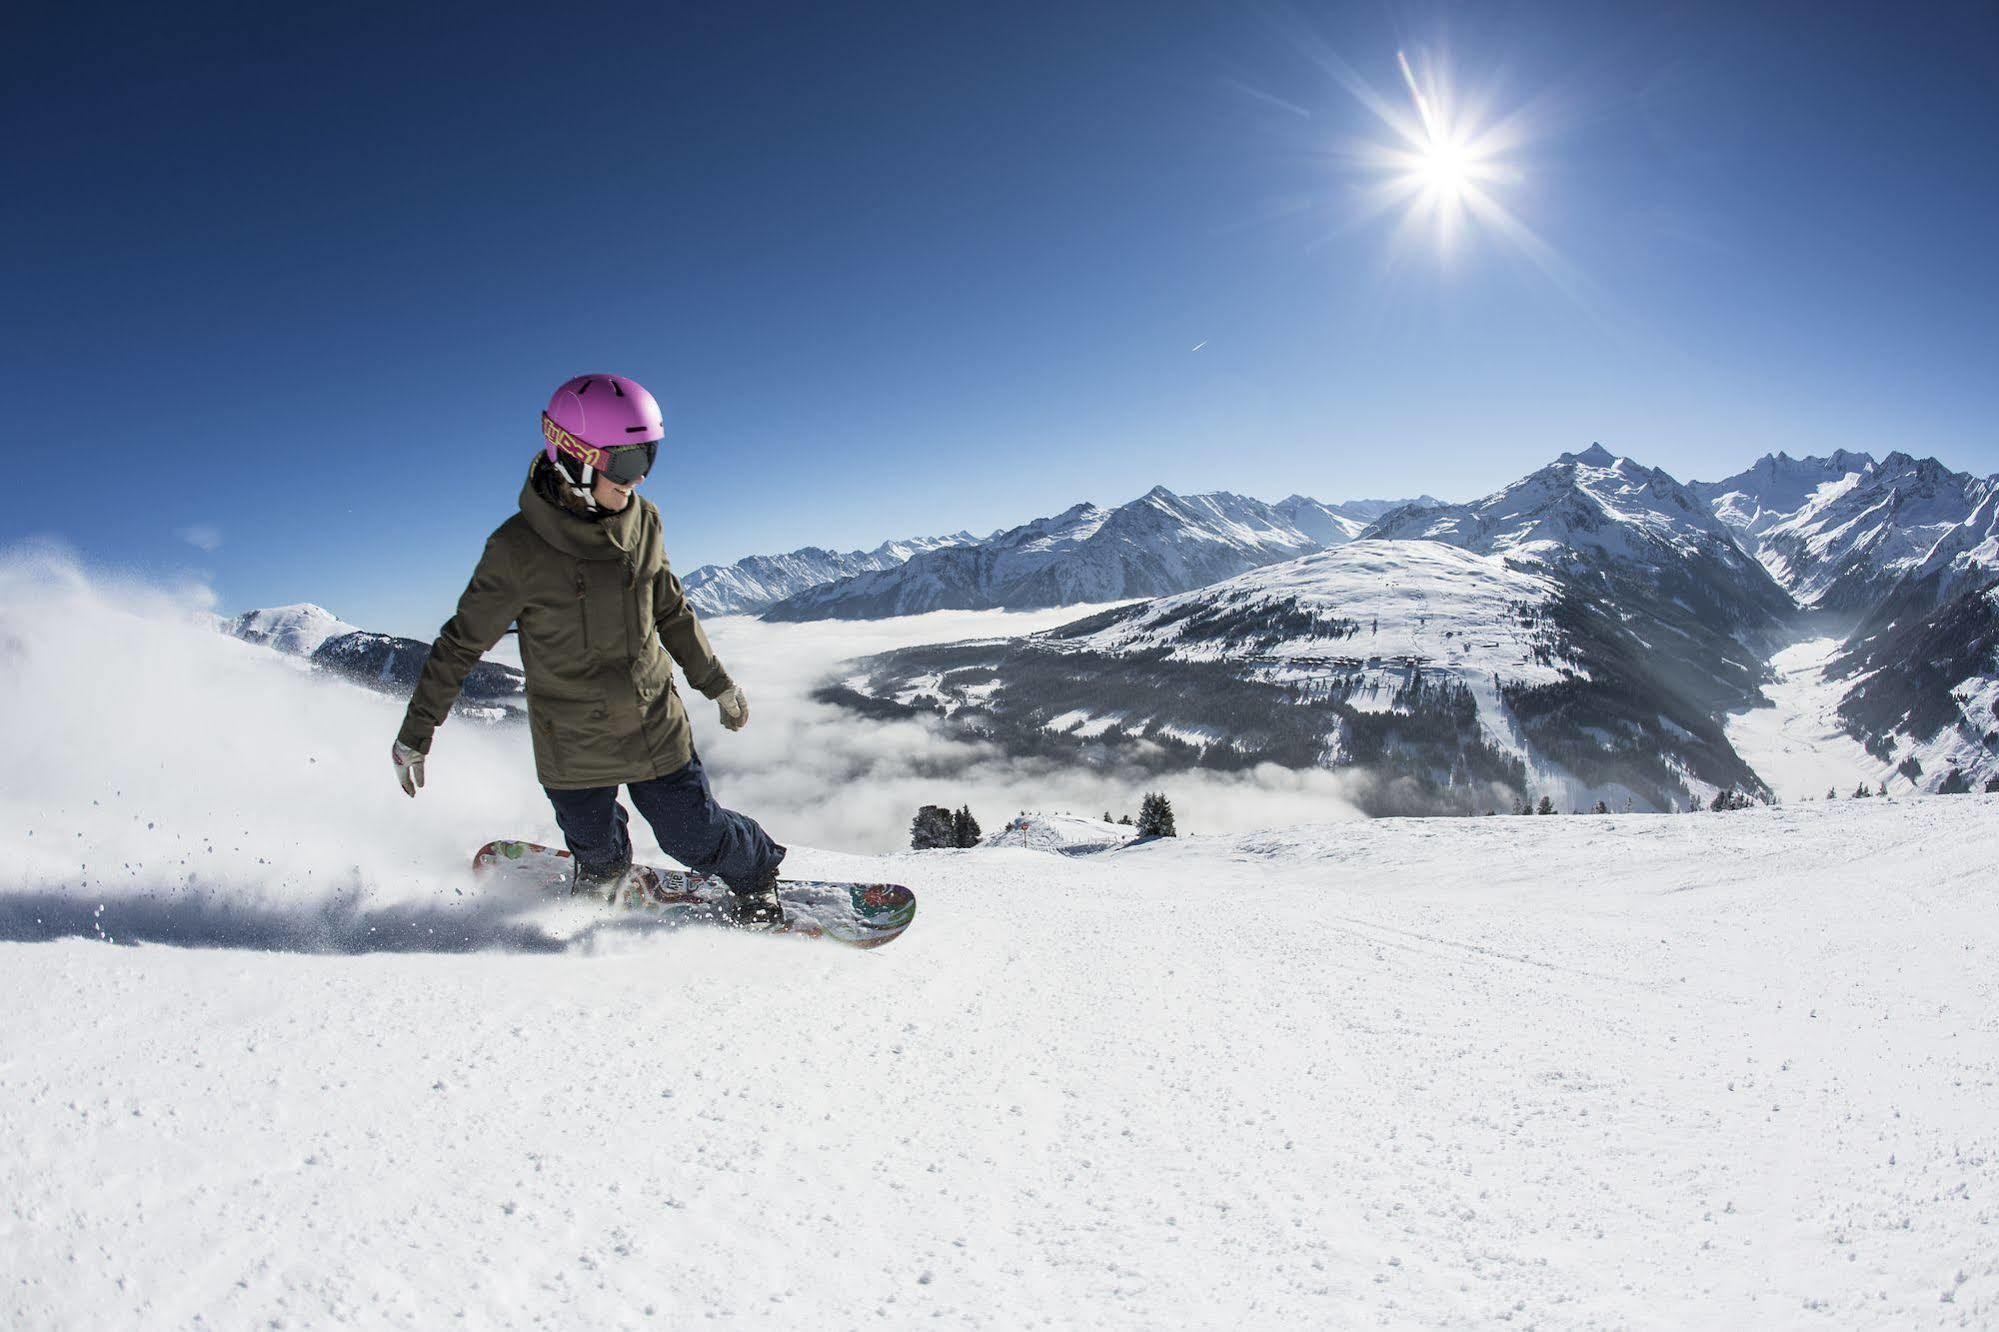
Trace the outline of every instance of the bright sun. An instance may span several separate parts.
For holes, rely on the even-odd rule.
[[[1518,146],[1521,135],[1517,117],[1490,124],[1475,105],[1463,104],[1450,80],[1433,64],[1420,72],[1400,50],[1395,59],[1410,101],[1401,109],[1353,80],[1349,86],[1392,133],[1392,140],[1368,145],[1360,161],[1380,176],[1366,203],[1368,212],[1400,212],[1406,232],[1430,231],[1438,252],[1449,255],[1474,224],[1483,224],[1531,251],[1539,244],[1495,196],[1500,187],[1517,183],[1520,175],[1506,160],[1507,151]]]
[[[1384,216],[1397,219],[1390,260],[1418,243],[1448,263],[1474,235],[1496,240],[1530,262],[1572,298],[1585,304],[1594,300],[1591,284],[1513,210],[1525,178],[1516,162],[1536,138],[1550,131],[1550,117],[1560,114],[1562,97],[1550,91],[1525,104],[1501,106],[1490,91],[1459,86],[1443,61],[1423,51],[1394,53],[1406,100],[1375,88],[1323,44],[1308,48],[1315,59],[1371,115],[1385,133],[1351,140],[1337,154],[1349,169],[1372,179],[1353,194],[1354,212],[1346,226]]]
[[[1470,182],[1473,165],[1462,146],[1448,138],[1434,138],[1418,156],[1417,170],[1427,187],[1439,196],[1456,199]]]

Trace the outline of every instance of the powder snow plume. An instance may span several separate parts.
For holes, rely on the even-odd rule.
[[[545,801],[506,735],[473,726],[453,726],[451,760],[419,803],[408,800],[393,783],[387,753],[400,711],[396,701],[313,676],[301,661],[218,634],[206,616],[207,592],[88,572],[58,548],[29,546],[0,557],[0,654],[10,679],[2,705],[10,753],[0,784],[0,933],[26,915],[61,929],[59,918],[87,914],[92,931],[195,943],[260,942],[300,948],[435,946],[438,930],[456,931],[468,946],[512,938],[495,917],[496,904],[469,907],[464,869],[472,849],[498,832],[553,833]]]

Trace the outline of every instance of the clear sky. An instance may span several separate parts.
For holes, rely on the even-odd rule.
[[[360,624],[427,637],[448,612],[486,533],[512,510],[548,391],[586,369],[637,377],[665,404],[668,443],[646,491],[664,509],[675,565],[1020,522],[1084,499],[1121,502],[1156,484],[1261,495],[1475,497],[1591,439],[1687,478],[1726,475],[1768,450],[1904,449],[1985,474],[1999,469],[1999,135],[1999,13],[1990,4],[1036,4],[730,4],[701,6],[43,6],[10,17],[0,113],[7,197],[0,215],[0,368],[14,481],[0,505],[0,542],[52,534],[99,563],[208,575],[225,610],[311,599]],[[1375,160],[1418,115],[1397,53],[1443,125],[1418,154],[1415,203],[1369,212],[1390,174]],[[1423,207],[1482,197],[1445,245]]]

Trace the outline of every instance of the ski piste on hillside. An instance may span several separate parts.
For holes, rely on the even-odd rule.
[[[1990,1039],[1993,799],[1925,797],[1692,816],[1395,820],[1176,839],[1082,855],[1006,846],[871,859],[795,851],[809,873],[907,880],[925,900],[923,939],[871,954],[714,932],[656,932],[550,917],[523,932],[460,900],[330,904],[241,854],[188,888],[147,863],[144,892],[40,883],[30,922],[16,890],[0,946],[0,1037],[38,1052],[31,1075],[0,1078],[1,1181],[16,1215],[0,1322],[110,1326],[322,1318],[416,1327],[465,1315],[492,1327],[761,1314],[795,1326],[923,1319],[997,1328],[1048,1320],[1105,1326],[1406,1324],[1926,1326],[1999,1317],[1999,1268],[1983,1235],[1996,1175]],[[36,841],[84,826],[94,855],[131,856],[145,845],[80,809],[47,807]],[[408,883],[404,866],[368,864],[367,884]]]

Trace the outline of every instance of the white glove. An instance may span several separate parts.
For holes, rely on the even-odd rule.
[[[425,784],[425,755],[397,741],[392,742],[392,759],[400,784],[407,795],[414,797],[418,788]]]
[[[721,724],[730,731],[739,731],[747,722],[749,713],[746,697],[741,687],[732,685],[727,691],[717,697],[716,701],[719,707]]]

